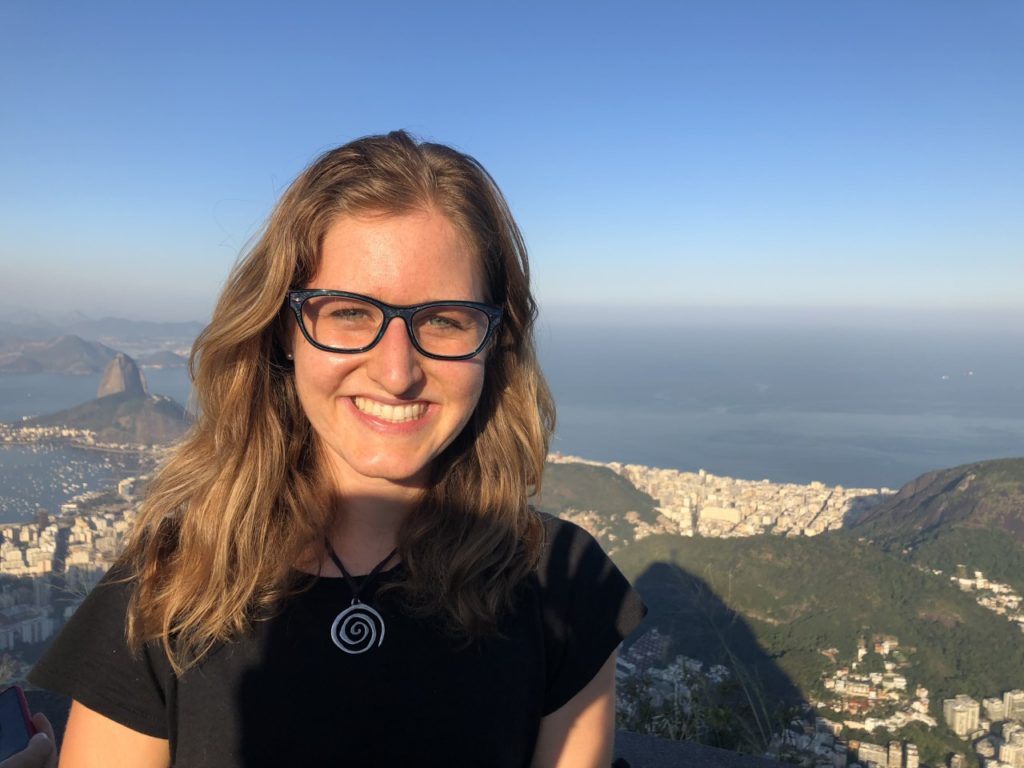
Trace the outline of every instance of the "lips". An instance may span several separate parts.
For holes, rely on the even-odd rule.
[[[356,396],[352,398],[354,404],[360,412],[378,419],[394,423],[402,423],[412,421],[422,417],[427,409],[427,404],[420,402],[398,405],[385,404],[365,397]]]

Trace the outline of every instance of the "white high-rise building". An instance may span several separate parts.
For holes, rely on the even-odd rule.
[[[879,768],[888,768],[888,759],[886,747],[868,742],[861,742],[857,755],[858,761],[869,768],[872,766]]]
[[[999,759],[1001,763],[1017,768],[1024,768],[1024,745],[1005,743],[999,748]]]
[[[994,697],[982,699],[982,704],[986,718],[993,722],[1001,721],[1005,719],[1005,706],[1003,698]]]
[[[889,768],[902,768],[903,764],[903,747],[901,742],[893,740],[889,742],[887,758],[887,764]]]
[[[1007,720],[1019,720],[1024,721],[1024,690],[1015,689],[1005,693],[1003,698],[1004,708],[1004,718]]]
[[[965,737],[977,730],[980,716],[980,703],[965,694],[959,694],[955,698],[943,700],[943,712],[946,723],[958,736]]]

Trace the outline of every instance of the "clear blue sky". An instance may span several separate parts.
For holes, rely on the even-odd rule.
[[[4,310],[23,304],[44,285],[65,309],[167,319],[204,319],[227,271],[289,180],[321,151],[354,137],[400,127],[455,145],[482,160],[503,187],[526,235],[543,306],[652,303],[667,307],[736,306],[969,309],[989,307],[1024,314],[1024,4],[1016,0],[714,0],[639,3],[459,2],[128,3],[7,0],[0,5],[0,270]]]

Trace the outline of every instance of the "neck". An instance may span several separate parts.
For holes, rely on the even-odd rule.
[[[329,536],[329,542],[350,575],[362,575],[368,573],[397,546],[399,532],[404,521],[412,511],[414,505],[404,500],[369,498],[340,499],[334,512],[334,520]],[[331,576],[335,569],[328,559],[326,566]],[[397,555],[391,562],[397,562]]]

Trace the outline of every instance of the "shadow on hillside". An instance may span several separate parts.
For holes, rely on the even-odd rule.
[[[842,525],[844,529],[855,527],[861,523],[874,517],[878,509],[894,498],[892,494],[873,493],[860,495],[853,497],[849,506],[843,515]]]
[[[770,721],[774,731],[785,722],[785,713],[807,704],[796,684],[760,645],[748,623],[719,599],[705,581],[673,563],[655,562],[645,570],[635,583],[650,611],[639,633],[655,628],[671,638],[668,654],[669,660],[680,654],[701,661],[708,665],[721,664],[729,668],[736,686],[733,711],[743,717],[740,708],[749,708],[748,716]]]
[[[509,734],[530,720],[529,707],[514,699],[517,692],[543,684],[545,660],[514,659],[496,671],[492,663],[475,663],[474,658],[491,658],[490,648],[470,647],[454,651],[445,640],[426,636],[388,609],[385,595],[379,604],[388,624],[388,641],[376,653],[348,656],[326,642],[326,656],[316,649],[328,636],[326,629],[346,597],[339,579],[324,578],[308,592],[297,613],[318,616],[287,616],[285,621],[260,623],[255,644],[240,658],[220,653],[208,661],[207,670],[179,692],[185,697],[196,696],[236,722],[235,732],[246,760],[259,764],[268,755],[294,755],[311,743],[311,755],[322,756],[320,737],[336,743],[337,730],[359,719],[359,709],[378,713],[381,742],[398,755],[444,753],[444,745],[457,745],[460,756],[469,742],[481,742],[481,749],[497,738],[511,755],[515,743],[531,744],[530,737],[518,738]],[[677,566],[657,563],[649,567],[636,584],[651,610],[640,631],[656,626],[673,636],[673,651],[712,663],[725,663],[734,669],[739,658],[755,683],[764,687],[766,701],[800,702],[796,688],[759,647],[747,624],[714,596],[707,584]],[[619,734],[615,755],[628,757],[633,765],[662,766],[693,764],[738,767],[766,763],[703,747]],[[30,708],[48,713],[60,739],[67,716],[67,698],[44,691],[29,691]],[[566,552],[561,561],[569,564],[561,575],[572,594],[573,583],[594,584],[586,562]],[[524,637],[506,637],[494,641],[504,652],[522,653]],[[236,686],[218,686],[220,665],[236,666]],[[403,701],[381,709],[379,699],[389,689],[403,691]],[[477,680],[470,688],[480,694],[459,701],[459,677]],[[610,601],[622,602],[625,595],[612,589]],[[417,690],[410,690],[408,680],[414,677],[422,682]],[[558,538],[552,544],[558,549],[572,546]]]

